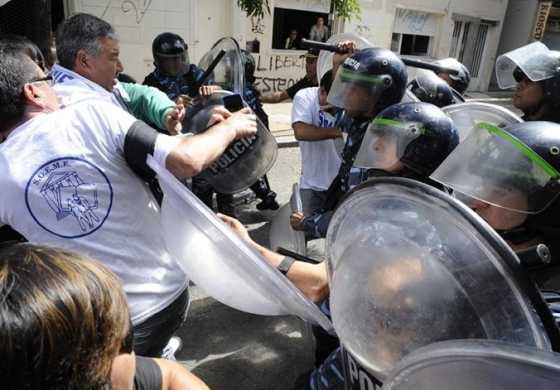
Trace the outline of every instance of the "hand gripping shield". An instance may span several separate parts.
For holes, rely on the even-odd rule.
[[[332,328],[331,323],[315,304],[310,301],[283,275],[268,263],[251,247],[239,237],[166,169],[162,167],[152,158],[148,156],[148,165],[155,171],[164,194],[161,210],[161,222],[167,247],[172,257],[169,261],[178,261],[190,279],[215,299],[226,305],[245,312],[262,315],[295,315],[307,321],[321,326],[329,332]]]

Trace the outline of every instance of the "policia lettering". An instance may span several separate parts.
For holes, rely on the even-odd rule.
[[[380,390],[383,384],[378,380],[372,376],[356,362],[354,358],[342,347],[342,352],[344,367],[345,385],[348,390]]]
[[[243,138],[237,141],[230,145],[219,159],[209,166],[208,170],[214,175],[221,173],[233,164],[244,154],[248,151],[253,149],[259,137],[256,134],[250,137]]]

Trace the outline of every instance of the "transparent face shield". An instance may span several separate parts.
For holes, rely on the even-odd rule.
[[[333,106],[341,108],[358,115],[365,114],[371,111],[375,106],[380,96],[392,83],[392,79],[390,75],[370,75],[365,73],[359,72],[340,66],[337,73],[330,90],[327,100]]]
[[[524,122],[518,115],[507,109],[493,104],[474,102],[470,102],[446,106],[441,110],[452,119],[459,132],[459,137],[461,142],[468,137],[471,131],[479,123],[483,122],[492,124],[494,126],[502,128],[511,124]]]
[[[436,64],[442,67],[456,70],[460,73],[459,74],[455,75],[449,74],[447,75],[453,80],[460,80],[461,78],[465,78],[465,75],[461,74],[462,73],[464,73],[463,65],[457,60],[453,58],[447,58],[436,61]]]
[[[400,162],[409,144],[421,135],[424,130],[420,123],[412,122],[403,122],[391,119],[383,118],[375,118],[369,126],[365,134],[354,164],[358,167],[383,170],[389,172],[395,172],[401,168]]]
[[[440,107],[452,104],[454,103],[453,95],[450,88],[445,81],[444,81],[431,71],[419,69],[416,77],[410,85],[408,89],[417,96],[419,100],[434,104]]]
[[[364,49],[370,47],[374,47],[371,43],[364,38],[357,35],[353,33],[342,33],[331,36],[326,43],[329,44],[335,45],[344,41],[352,41],[355,43],[358,50]],[[317,79],[320,81],[323,76],[330,70],[333,68],[333,53],[324,50],[320,50],[317,62]]]
[[[179,76],[186,73],[189,63],[189,59],[187,51],[183,51],[182,53],[174,54],[157,54],[155,61],[158,68],[163,74],[171,76]]]
[[[537,82],[551,78],[559,74],[560,70],[560,62],[557,56],[548,49],[543,43],[537,41],[499,56],[496,63],[496,74],[499,87],[503,89],[512,88],[517,84],[516,77],[519,78],[519,75],[513,75],[517,68],[533,82]]]
[[[472,204],[472,199],[513,211],[524,213],[540,213],[557,197],[559,190],[560,173],[530,148],[502,129],[488,123],[478,123],[468,138],[457,147],[431,176],[432,179],[462,194],[457,196],[468,204]]]

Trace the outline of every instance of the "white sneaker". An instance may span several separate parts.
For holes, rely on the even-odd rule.
[[[171,337],[171,338],[166,346],[163,351],[161,357],[168,360],[176,361],[175,353],[176,353],[181,349],[182,345],[182,341],[180,337],[175,336]]]

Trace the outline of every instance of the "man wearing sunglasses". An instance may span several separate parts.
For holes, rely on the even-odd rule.
[[[220,121],[203,134],[184,137],[173,137],[159,133],[112,103],[102,100],[85,99],[61,110],[57,96],[49,84],[53,81],[25,54],[18,52],[4,52],[0,58],[0,136],[6,140],[0,146],[0,199],[0,224],[10,225],[32,243],[47,244],[90,254],[101,260],[120,277],[128,298],[135,330],[136,351],[145,356],[159,356],[173,333],[183,322],[188,299],[187,278],[165,247],[159,220],[159,206],[145,183],[155,176],[145,163],[148,154],[180,178],[196,175],[219,157],[233,140],[256,134],[256,118],[248,109],[231,114],[225,111]]]

